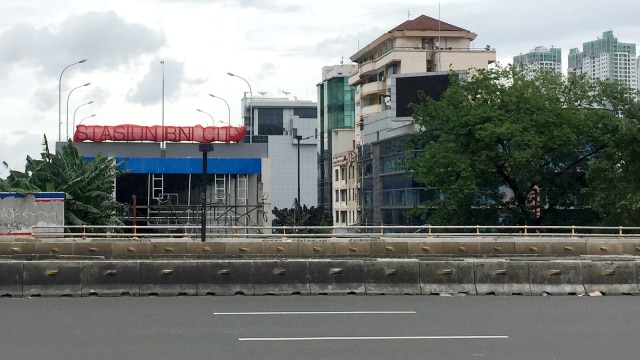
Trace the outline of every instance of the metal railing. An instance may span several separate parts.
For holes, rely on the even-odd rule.
[[[291,226],[266,227],[244,226],[206,226],[206,236],[207,240],[224,239],[292,240],[299,239],[377,239],[416,239],[450,237],[479,237],[487,238],[514,237],[575,238],[596,237],[619,238],[640,238],[640,227],[564,226],[484,226],[479,225],[465,226],[437,226],[433,225],[413,226],[380,226],[350,226],[346,227],[330,226]],[[201,236],[201,226],[193,225],[110,226],[93,225],[84,225],[80,226],[33,226],[30,238],[53,238],[65,240],[90,239],[148,239],[199,240]]]

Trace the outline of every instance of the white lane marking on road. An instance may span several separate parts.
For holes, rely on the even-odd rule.
[[[416,311],[283,311],[281,312],[214,312],[213,315],[316,315],[320,314],[325,315],[330,314],[328,315],[335,314],[339,315],[348,314],[416,314]]]
[[[373,336],[351,337],[294,337],[272,338],[239,338],[238,341],[312,341],[335,340],[447,340],[451,339],[458,340],[486,340],[505,339],[509,339],[509,336],[498,335],[500,336]]]

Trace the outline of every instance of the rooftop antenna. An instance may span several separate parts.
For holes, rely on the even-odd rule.
[[[258,91],[258,93],[262,96],[260,97],[265,97],[263,96],[269,92],[263,91]]]
[[[410,11],[408,11],[407,14],[407,20],[410,20]]]
[[[287,97],[288,100],[288,94],[289,96],[290,92],[285,90],[281,90],[282,93],[286,95],[285,96]]]
[[[340,63],[342,66],[344,62],[344,58],[342,55],[340,62]]]

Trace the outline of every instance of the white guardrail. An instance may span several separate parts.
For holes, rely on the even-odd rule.
[[[313,238],[322,239],[341,238],[374,240],[383,238],[387,239],[400,238],[404,240],[445,237],[481,237],[485,238],[514,237],[574,238],[591,237],[622,238],[640,238],[640,227],[562,226],[438,226],[433,225],[415,226],[386,226],[352,226],[348,227],[320,226],[288,227],[222,226],[206,226],[206,240],[237,238],[249,240]],[[198,225],[162,225],[140,226],[110,226],[84,225],[82,226],[33,226],[31,234],[22,234],[33,238],[82,239],[133,239],[172,239],[199,240],[202,236],[202,227]]]

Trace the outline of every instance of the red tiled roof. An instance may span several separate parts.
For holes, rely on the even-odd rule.
[[[422,15],[412,20],[408,20],[389,31],[389,33],[396,31],[413,30],[436,31],[440,30],[443,31],[468,31],[468,30],[452,25],[424,15]]]

